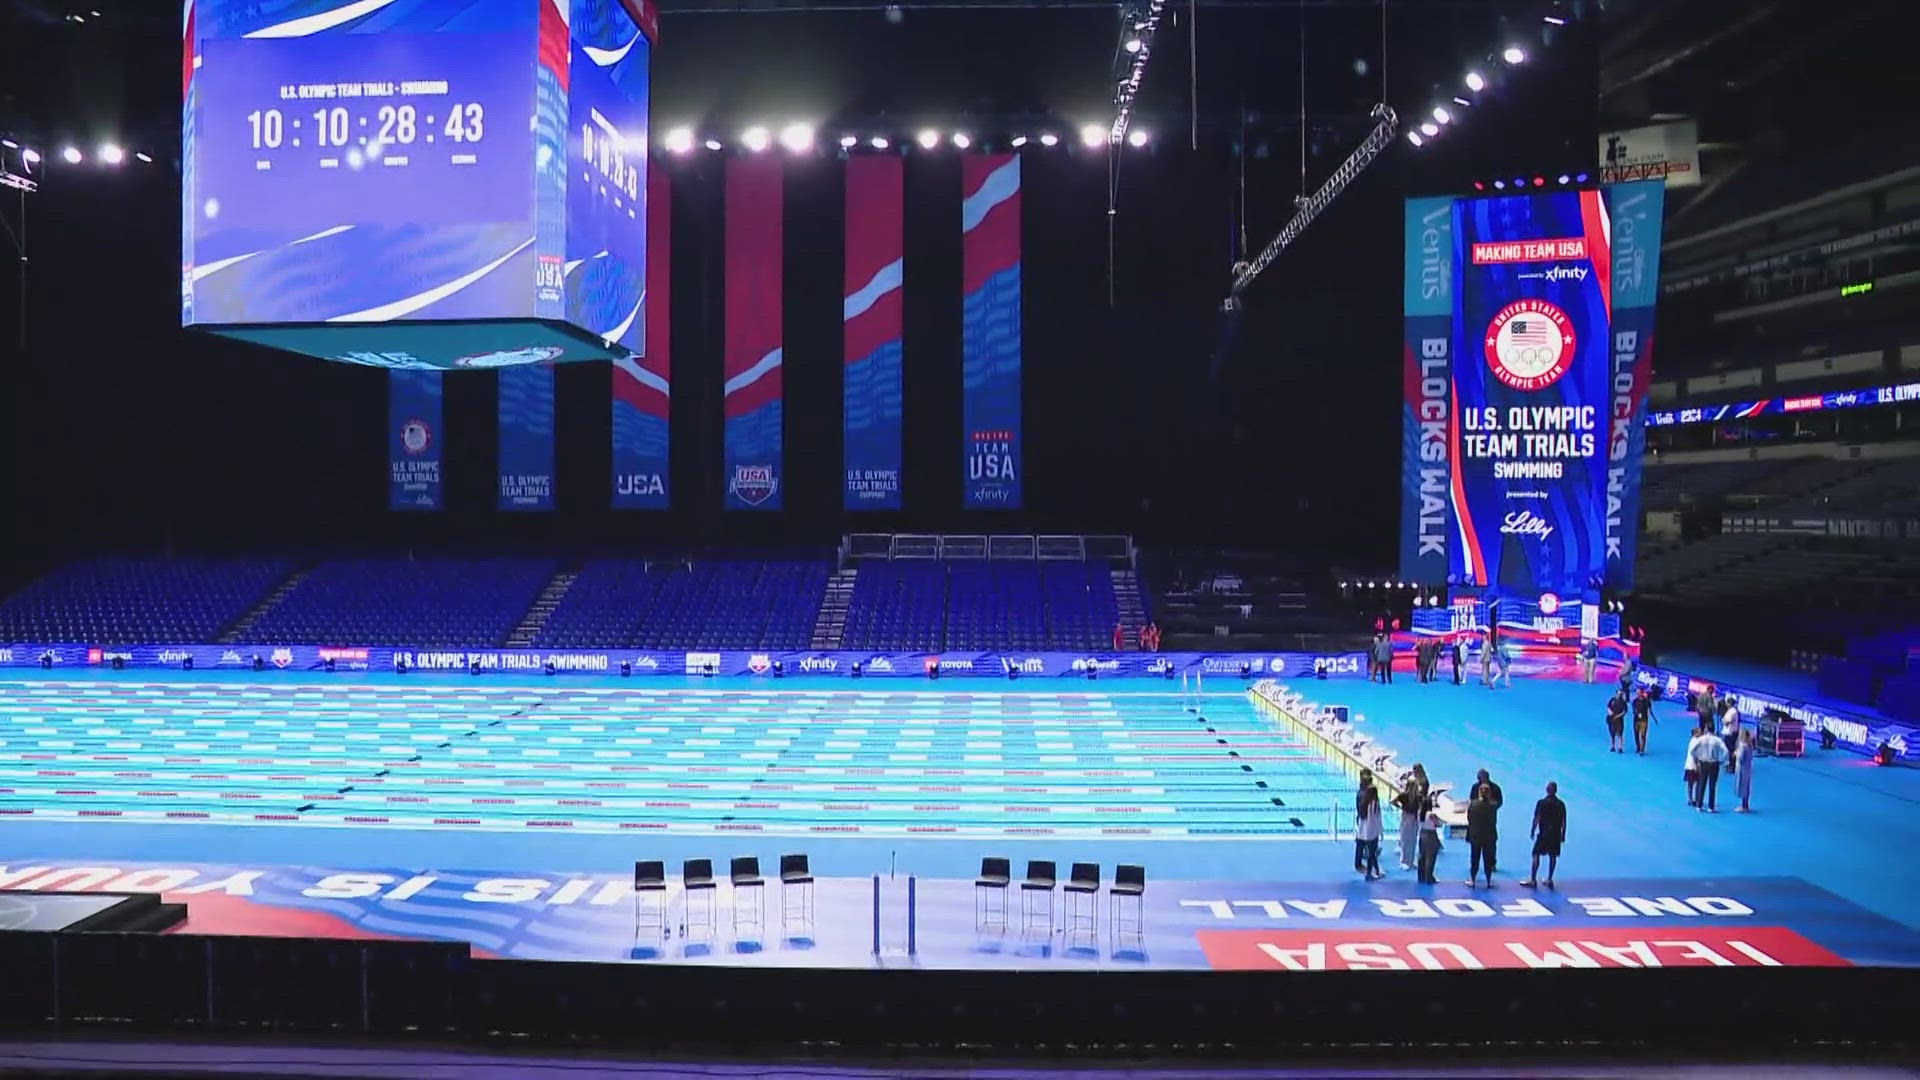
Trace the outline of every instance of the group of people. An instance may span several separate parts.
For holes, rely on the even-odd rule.
[[[1753,766],[1756,750],[1754,729],[1743,724],[1735,700],[1718,697],[1713,686],[1707,685],[1696,694],[1693,702],[1696,724],[1686,750],[1683,775],[1686,782],[1689,806],[1704,813],[1717,813],[1717,791],[1720,775],[1724,771],[1734,782],[1739,801],[1736,812],[1750,812]]]
[[[1149,652],[1159,652],[1161,643],[1161,632],[1157,625],[1150,621],[1137,629],[1139,650]],[[1113,629],[1112,641],[1115,652],[1124,650],[1128,637],[1128,630],[1124,624],[1116,623]]]
[[[1446,834],[1424,766],[1416,763],[1404,780],[1392,805],[1399,811],[1399,853],[1401,870],[1414,870],[1421,884],[1437,884],[1436,865]],[[1483,878],[1491,889],[1497,856],[1498,816],[1504,801],[1502,788],[1481,768],[1469,794],[1467,809],[1467,837],[1470,872],[1466,884],[1475,888]],[[1362,769],[1356,799],[1354,869],[1370,882],[1385,877],[1378,864],[1384,827],[1384,809],[1374,773]],[[1547,783],[1544,797],[1536,802],[1529,835],[1533,842],[1531,870],[1522,886],[1535,887],[1542,857],[1548,861],[1545,883],[1551,889],[1566,833],[1567,811],[1554,782]]]
[[[1422,635],[1415,640],[1414,651],[1417,680],[1423,683],[1438,681],[1438,667],[1443,656],[1448,659],[1453,685],[1463,685],[1466,669],[1465,653],[1462,637],[1456,634],[1445,637]],[[1483,685],[1492,688],[1499,682],[1511,688],[1511,651],[1497,630],[1479,638]],[[1369,651],[1371,681],[1390,684],[1393,680],[1394,648],[1391,635],[1383,631],[1376,633]]]

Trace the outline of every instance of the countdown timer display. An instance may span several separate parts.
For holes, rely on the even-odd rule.
[[[646,110],[650,47],[630,0],[438,0],[431,4],[328,0],[192,0],[185,34],[182,320],[346,362],[400,367],[449,366],[482,345],[484,354],[582,360],[644,351]],[[456,347],[422,349],[423,335],[406,333],[404,350],[350,330],[422,321],[467,324]],[[487,335],[475,327],[516,319],[569,332]]]

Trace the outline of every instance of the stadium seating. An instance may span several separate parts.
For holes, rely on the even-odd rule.
[[[678,559],[602,560],[586,564],[533,641],[540,648],[634,647],[656,649],[746,649],[795,650],[807,647],[830,567],[819,561],[711,562]]]
[[[209,642],[258,603],[293,567],[288,560],[268,558],[205,559],[197,558],[108,558],[76,563],[44,576],[0,603],[0,641],[117,645]]]
[[[1009,561],[875,562],[861,565],[849,607],[843,644],[846,648],[920,651],[997,649],[1075,651],[1111,648],[1111,630],[1119,618],[1119,606],[1113,587],[1111,566],[1098,562]]]
[[[244,636],[245,644],[381,644],[422,648],[495,647],[501,645],[555,571],[553,560],[487,559],[375,559],[334,560],[320,565],[255,622]]]

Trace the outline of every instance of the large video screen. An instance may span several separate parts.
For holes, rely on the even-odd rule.
[[[1639,449],[1650,356],[1654,268],[1647,251],[1658,244],[1659,210],[1636,185],[1617,185],[1604,191],[1563,189],[1473,200],[1415,199],[1407,207],[1402,575],[1413,581],[1492,591],[1490,595],[1578,597],[1602,587],[1630,585],[1638,498]]]
[[[382,5],[321,0],[194,0],[186,26],[182,323],[248,329],[250,339],[353,362],[402,367],[484,366],[595,357],[644,351],[646,111],[650,44],[625,0],[468,0]],[[404,349],[360,330],[409,320],[464,324],[457,344],[411,334]],[[570,323],[575,333],[554,333],[524,319]]]

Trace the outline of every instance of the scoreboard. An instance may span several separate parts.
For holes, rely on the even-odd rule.
[[[432,4],[331,0],[191,0],[184,33],[182,324],[339,361],[402,368],[487,367],[644,354],[645,213],[651,13],[634,0],[440,0]]]

